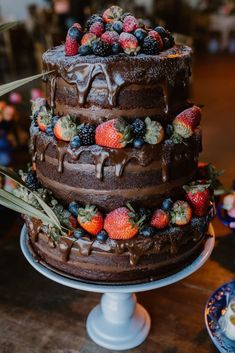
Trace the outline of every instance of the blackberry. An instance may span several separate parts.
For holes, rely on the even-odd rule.
[[[82,45],[79,47],[78,54],[82,56],[88,55],[91,55],[92,53],[91,47],[88,45]]]
[[[95,14],[90,17],[88,19],[86,23],[86,28],[89,30],[92,24],[97,23],[95,22],[99,22],[103,24],[103,20],[101,16],[99,14]]]
[[[156,40],[149,36],[148,36],[144,39],[142,47],[142,52],[148,55],[155,55],[159,53],[159,44]]]
[[[134,136],[137,137],[144,137],[146,130],[146,125],[144,121],[140,119],[135,119],[132,123],[131,125],[131,129]]]
[[[80,137],[81,143],[81,144],[86,146],[95,144],[95,137],[94,139],[95,131],[95,127],[91,125],[87,124],[82,124],[78,129],[78,136]]]
[[[111,54],[111,46],[108,44],[100,40],[101,41],[98,41],[94,43],[93,42],[92,49],[94,54],[98,56],[109,56],[107,55]]]
[[[28,173],[26,177],[25,182],[25,183],[28,188],[33,191],[38,190],[36,189],[40,188],[40,183],[39,183],[37,178],[36,173],[35,171],[31,171],[29,172]]]

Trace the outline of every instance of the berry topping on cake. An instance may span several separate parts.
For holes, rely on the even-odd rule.
[[[140,221],[137,214],[131,210],[126,207],[120,207],[109,213],[107,215],[104,221],[104,228],[107,232],[109,237],[112,239],[120,240],[123,239],[128,239],[132,238],[138,233],[139,229]]]
[[[78,50],[79,46],[77,40],[72,38],[68,35],[67,34],[65,45],[65,52],[66,56],[74,56],[78,54]]]
[[[153,236],[156,232],[155,228],[151,226],[145,226],[141,228],[140,233],[143,236],[147,238]]]
[[[138,119],[138,118],[136,119],[132,122],[131,127],[132,132],[135,137],[144,137],[146,132],[146,125],[144,121],[145,120]]]
[[[78,222],[75,216],[71,215],[70,214],[68,221],[68,225],[72,228],[76,228],[78,224]]]
[[[26,175],[25,182],[26,186],[33,191],[38,190],[36,189],[40,188],[40,183],[39,183],[37,178],[36,173],[35,171],[31,171]]]
[[[119,39],[119,36],[117,32],[113,31],[107,31],[103,33],[101,37],[101,40],[106,43],[110,45],[115,44],[113,43],[118,43]]]
[[[54,127],[57,122],[60,118],[60,116],[56,115],[54,116],[53,116],[51,121],[51,125]]]
[[[74,232],[73,234],[74,238],[79,239],[85,236],[86,235],[86,231],[82,228],[77,228]]]
[[[175,224],[180,226],[185,225],[189,223],[192,217],[192,210],[190,206],[187,201],[178,200],[173,204],[170,215],[171,217],[171,223]]]
[[[162,203],[162,207],[161,208],[165,211],[170,211],[173,205],[173,200],[170,198],[165,199]]]
[[[134,16],[130,15],[129,15],[125,17],[123,21],[123,31],[126,32],[134,32],[139,26],[138,21]]]
[[[95,128],[93,125],[87,124],[82,124],[77,127],[78,132],[78,135],[80,139],[82,145],[86,146],[93,145],[95,142]]]
[[[139,43],[142,43],[148,34],[147,31],[141,28],[139,28],[135,30],[134,35],[137,39]]]
[[[123,30],[123,23],[120,21],[115,21],[112,26],[112,29],[118,33],[120,34]]]
[[[210,184],[200,183],[194,182],[189,185],[186,185],[183,187],[187,195],[187,199],[191,206],[195,215],[199,217],[205,216],[207,214],[210,204],[210,189],[209,191]]]
[[[54,130],[53,132],[54,127],[51,123],[50,125],[48,125],[45,131],[47,135],[52,137],[53,135],[54,137]]]
[[[138,213],[141,218],[144,218],[144,221],[145,223],[150,221],[152,214],[152,213],[151,209],[145,207],[141,207],[141,209],[140,207]]]
[[[113,119],[108,121],[101,124],[96,128],[95,135],[95,140],[97,145],[113,148],[124,148],[128,143],[132,142],[131,135],[131,126],[127,124],[125,120],[121,118],[117,118],[119,119]]]
[[[181,137],[185,138],[189,138],[194,133],[195,129],[199,126],[201,119],[201,110],[198,106],[194,106],[192,107],[187,109],[183,111],[179,114],[176,117],[173,121],[173,123],[174,133],[178,134]]]
[[[77,131],[76,125],[73,120],[69,115],[68,115],[60,118],[57,122],[54,127],[54,134],[58,140],[67,141],[71,141],[72,138],[76,135]]]
[[[67,34],[69,38],[78,41],[76,42],[80,42],[80,41],[82,37],[82,29],[80,25],[78,24],[74,24],[73,26],[69,28],[68,33],[69,34]]]
[[[82,145],[80,136],[74,136],[72,140],[70,142],[70,148],[72,149],[76,149],[80,147]]]
[[[169,223],[169,216],[167,212],[161,209],[156,209],[153,213],[151,220],[151,226],[155,227],[157,229],[163,229],[167,227]]]
[[[78,211],[78,216],[77,218],[79,223],[82,228],[86,230],[89,234],[96,235],[100,232],[103,227],[103,217],[102,215],[94,205],[87,205],[83,208],[79,208]]]
[[[151,55],[155,55],[159,53],[160,49],[159,41],[158,41],[154,38],[152,36],[148,35],[144,40],[142,46],[142,51],[144,54]]]
[[[111,6],[111,7],[104,11],[103,16],[103,20],[107,23],[112,23],[120,19],[123,13],[123,9],[118,6]]]
[[[104,230],[102,230],[97,234],[96,239],[100,241],[100,242],[104,242],[108,239],[108,235],[106,231]]]
[[[70,203],[68,207],[69,212],[74,216],[77,217],[78,215],[78,210],[80,206],[79,205],[76,201],[74,201]]]
[[[163,48],[163,42],[161,37],[159,33],[153,30],[152,30],[147,34],[151,37],[156,41],[158,42],[159,51],[161,51]]]
[[[44,132],[46,131],[47,125],[48,127],[51,123],[52,116],[51,112],[47,110],[45,106],[43,107],[42,107],[37,117],[37,121],[39,129]]]
[[[85,27],[89,30],[92,24],[99,22],[103,24],[104,23],[102,17],[100,15],[96,14],[95,14],[91,16],[90,16],[87,21]]]
[[[79,48],[78,53],[79,55],[84,56],[93,54],[91,47],[88,45],[81,45]]]
[[[161,26],[158,26],[154,28],[154,31],[158,33],[160,33],[158,34],[162,37],[160,38],[164,38],[168,36],[168,33],[165,28]]]
[[[89,31],[94,34],[98,37],[102,37],[101,36],[104,32],[104,27],[103,23],[99,22],[96,22],[92,24]]]
[[[122,32],[120,35],[119,40],[119,42],[124,52],[129,55],[137,55],[137,54],[140,50],[140,49],[137,38],[133,35],[134,34]]]
[[[91,33],[87,33],[85,34],[84,34],[81,41],[81,45],[92,46],[93,42],[95,42],[97,40],[97,36],[95,34]]]
[[[133,147],[138,149],[142,148],[142,147],[145,143],[146,142],[142,139],[144,138],[138,137],[140,138],[136,138],[133,142]]]
[[[149,143],[150,144],[157,144],[161,142],[164,138],[164,130],[162,126],[159,122],[155,121],[153,121],[148,117],[145,119],[146,131],[144,138],[145,142]]]
[[[112,48],[112,54],[115,54],[113,55],[118,54],[123,51],[122,50],[122,49],[119,43],[115,43],[113,44],[111,50]]]
[[[98,56],[104,56],[102,57],[108,56],[111,52],[111,46],[103,41],[101,40],[97,41],[92,44],[92,49],[94,54]]]

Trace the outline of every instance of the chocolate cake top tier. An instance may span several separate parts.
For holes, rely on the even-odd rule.
[[[77,55],[73,56],[66,56],[64,45],[47,50],[43,56],[44,71],[54,71],[45,78],[47,85],[47,97],[50,104],[56,113],[79,115],[82,120],[87,121],[99,122],[120,116],[130,119],[136,117],[157,117],[162,120],[171,120],[176,113],[183,110],[187,105],[189,81],[191,73],[191,50],[188,46],[177,45],[156,55],[150,55],[140,54],[136,56],[129,56],[124,53],[105,57],[99,57],[94,55],[84,56]]]

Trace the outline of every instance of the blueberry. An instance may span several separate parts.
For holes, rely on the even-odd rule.
[[[70,145],[71,149],[75,149],[80,147],[81,145],[81,140],[79,136],[74,136],[70,143]]]
[[[80,206],[79,205],[76,201],[74,201],[70,203],[68,207],[69,212],[74,216],[77,217],[78,215],[78,210]]]
[[[78,30],[79,29],[75,27],[71,27],[68,32],[69,37],[76,40],[78,42],[80,41],[82,37],[82,33]]]
[[[170,124],[169,123],[166,127],[166,135],[169,137],[171,137],[173,133],[173,129],[174,130],[172,125]]]
[[[112,53],[115,54],[119,54],[121,51],[122,50],[120,44],[118,43],[114,43],[112,46]]]
[[[46,129],[46,134],[49,136],[54,136],[53,127],[52,125],[48,125]]]
[[[171,208],[173,204],[173,200],[170,198],[168,198],[164,200],[162,204],[162,209],[165,211],[169,211]]]
[[[154,235],[155,233],[155,231],[154,227],[150,226],[146,226],[142,228],[140,234],[144,236],[145,237],[150,237]]]
[[[57,123],[60,118],[61,117],[57,115],[53,117],[52,120],[51,125],[54,127],[56,123]]]
[[[117,32],[117,33],[121,33],[123,30],[123,25],[121,21],[115,21],[112,26],[113,30]]]
[[[139,212],[138,212],[140,216],[141,217],[145,216],[145,222],[150,220],[152,213],[151,209],[143,207],[141,207],[140,209],[139,207]]]
[[[90,55],[92,54],[92,50],[90,46],[86,45],[82,45],[81,47],[80,45],[78,52],[81,56]]]
[[[166,29],[161,26],[156,26],[158,27],[155,27],[154,31],[158,32],[162,38],[166,37],[168,34],[169,33],[165,30]]]
[[[85,230],[81,228],[77,229],[76,229],[73,234],[74,238],[79,239],[85,236],[86,234]]]
[[[96,237],[97,239],[98,240],[102,242],[105,242],[107,240],[108,236],[107,232],[104,230],[103,230],[99,232]]]
[[[172,41],[168,38],[163,38],[163,41],[164,49],[166,49],[166,50],[171,48],[173,45],[172,46]]]
[[[133,144],[134,148],[141,149],[144,144],[144,140],[142,138],[138,138],[134,140]]]
[[[144,40],[147,35],[147,32],[144,30],[140,28],[136,30],[135,29],[134,35],[140,43]]]

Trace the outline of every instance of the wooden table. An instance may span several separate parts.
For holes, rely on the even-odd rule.
[[[96,345],[87,337],[85,326],[85,320],[89,311],[99,302],[99,295],[70,289],[54,283],[43,277],[30,267],[21,253],[19,245],[19,234],[22,222],[19,218],[14,218],[6,228],[0,231],[0,353],[100,353],[111,352]],[[210,294],[223,283],[234,279],[235,265],[235,235],[229,233],[216,219],[214,223],[217,237],[216,246],[210,260],[199,271],[183,281],[174,285],[153,291],[138,294],[139,302],[143,304],[151,314],[152,320],[152,326],[150,334],[146,342],[130,352],[137,353],[217,353],[207,333],[204,322],[204,310],[205,304]],[[193,94],[195,103],[205,103],[203,126],[204,130],[204,152],[201,158],[206,161],[211,160],[220,168],[224,167],[227,171],[224,181],[228,184],[235,175],[233,154],[235,145],[234,132],[234,124],[232,118],[234,111],[234,59],[227,57],[196,58],[194,76],[195,85]]]

